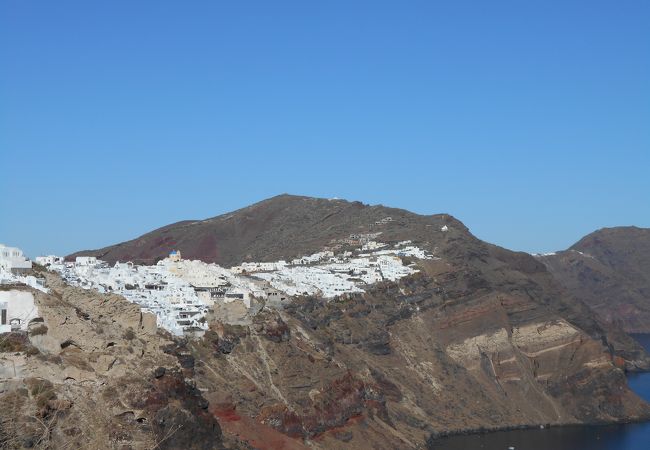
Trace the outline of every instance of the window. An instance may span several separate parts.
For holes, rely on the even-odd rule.
[[[6,325],[7,323],[7,311],[6,309],[2,309],[1,312],[1,325]]]

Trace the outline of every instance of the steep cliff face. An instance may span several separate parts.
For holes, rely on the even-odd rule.
[[[507,426],[610,422],[649,418],[650,408],[627,388],[623,368],[627,362],[613,351],[615,345],[627,346],[612,339],[610,331],[573,306],[573,301],[557,288],[543,266],[528,255],[513,253],[475,241],[445,260],[419,262],[422,272],[399,283],[380,285],[364,294],[349,296],[327,302],[317,298],[298,298],[283,311],[260,314],[252,327],[218,327],[202,341],[187,343],[197,355],[196,376],[202,389],[221,392],[213,410],[225,429],[236,429],[240,436],[254,440],[255,428],[245,421],[251,418],[283,434],[327,448],[391,448],[416,447],[430,436],[466,430],[492,429]],[[647,357],[641,350],[629,364],[647,366]]]
[[[423,443],[429,436],[452,432],[525,425],[609,422],[650,417],[649,407],[627,389],[625,375],[607,346],[558,314],[555,307],[537,301],[522,289],[502,286],[500,290],[486,284],[485,288],[466,292],[467,286],[478,282],[471,273],[459,274],[458,269],[441,262],[428,263],[425,272],[397,285],[385,284],[367,293],[327,302],[313,298],[300,299],[282,312],[266,312],[256,317],[252,327],[217,327],[201,341],[187,342],[187,347],[196,356],[195,375],[201,389],[216,394],[211,399],[211,410],[219,417],[224,430],[235,430],[244,439],[259,440],[259,423],[301,441],[326,448],[412,448]]]
[[[618,227],[599,230],[583,238],[568,250],[539,258],[560,283],[573,295],[583,301],[606,322],[615,323],[628,332],[650,333],[650,229],[631,227]]]

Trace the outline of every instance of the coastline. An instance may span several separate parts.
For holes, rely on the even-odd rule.
[[[573,431],[577,435],[588,432],[611,431],[612,427],[639,424],[650,424],[650,414],[646,417],[633,417],[610,421],[602,420],[583,422],[565,423],[529,424],[511,426],[491,427],[485,427],[435,432],[430,435],[426,441],[427,448],[432,449],[440,446],[457,438],[462,439],[463,437],[472,438],[496,438],[496,434],[512,432],[529,432],[536,435],[535,431],[543,432],[549,429],[559,429],[569,432]],[[643,384],[636,389],[630,383],[630,378],[643,377],[650,377],[650,371],[646,370],[625,371],[629,389],[642,400],[650,405],[650,395]],[[630,334],[647,352],[650,347],[650,334],[637,334]]]
[[[642,423],[650,423],[650,413],[647,418],[629,418],[616,421],[602,421],[586,422],[564,423],[532,424],[514,425],[510,425],[494,427],[484,427],[445,431],[432,433],[426,441],[437,440],[461,436],[486,435],[501,432],[515,431],[536,430],[544,430],[554,428],[572,428],[595,427],[604,427],[618,425],[622,425]]]

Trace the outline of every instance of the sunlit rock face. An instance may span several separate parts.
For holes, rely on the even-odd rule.
[[[0,336],[0,420],[3,425],[1,435],[3,448],[31,448],[44,446],[50,448],[163,448],[214,449],[223,448],[223,437],[217,419],[207,411],[208,403],[174,356],[164,353],[163,348],[173,343],[169,334],[156,332],[155,326],[145,320],[138,306],[117,295],[104,294],[69,286],[55,274],[46,273],[48,293],[22,286],[17,300],[25,301],[28,293],[40,316],[29,325],[27,331],[16,331]]]

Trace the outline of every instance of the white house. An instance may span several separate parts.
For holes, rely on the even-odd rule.
[[[75,258],[75,264],[78,266],[88,266],[97,264],[97,258],[93,256],[80,256]]]
[[[6,270],[15,273],[24,272],[32,268],[32,263],[24,257],[22,250],[15,247],[8,247],[0,243],[0,266]]]
[[[21,330],[25,332],[30,321],[39,317],[32,293],[24,290],[10,290],[8,291],[0,291],[0,333]]]
[[[64,258],[59,256],[51,255],[47,255],[49,256],[39,256],[35,258],[35,262],[40,265],[45,266],[56,264],[61,264],[64,262]]]

